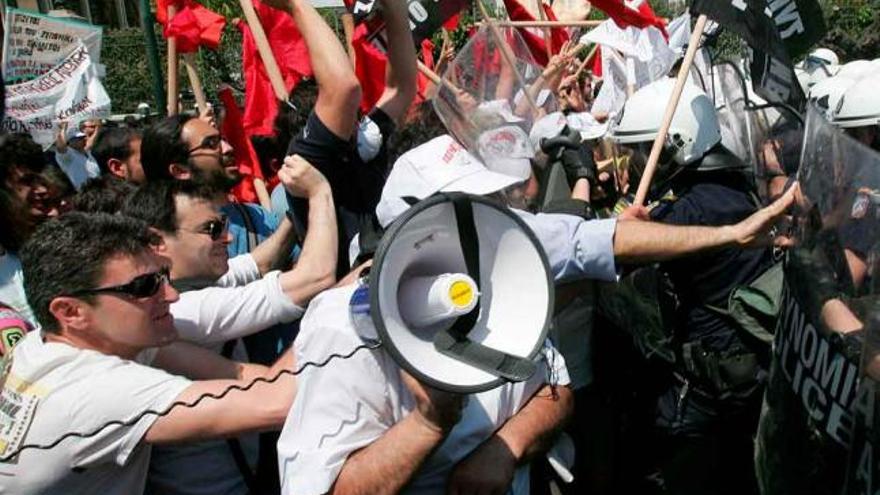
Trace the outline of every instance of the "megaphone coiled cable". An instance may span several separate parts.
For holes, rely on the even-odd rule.
[[[42,444],[24,444],[11,453],[0,458],[0,463],[8,463],[24,450],[50,450],[69,438],[89,438],[97,435],[107,428],[112,426],[131,427],[145,417],[153,415],[158,418],[166,416],[178,407],[193,408],[206,399],[218,400],[223,398],[230,392],[234,390],[241,391],[247,391],[258,383],[272,384],[285,375],[297,376],[310,367],[322,368],[332,361],[349,359],[362,350],[375,350],[382,346],[381,341],[370,341],[356,347],[347,354],[333,353],[321,362],[307,362],[303,364],[296,370],[283,369],[270,378],[262,377],[255,378],[245,385],[232,384],[219,393],[206,393],[199,396],[190,402],[182,401],[174,401],[162,411],[150,409],[143,412],[128,420],[112,420],[87,433],[79,432],[67,432],[50,443]]]

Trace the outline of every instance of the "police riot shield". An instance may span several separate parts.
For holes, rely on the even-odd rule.
[[[792,227],[795,245],[787,251],[784,263],[785,282],[781,298],[779,321],[775,334],[770,372],[758,433],[756,460],[756,472],[762,493],[840,493],[846,479],[847,461],[854,439],[862,346],[872,318],[876,318],[880,313],[873,310],[871,302],[877,289],[875,262],[880,220],[880,196],[880,156],[830,125],[812,105],[808,112],[802,161],[798,175],[800,191],[794,209]]]
[[[762,106],[763,101],[750,92],[749,85],[739,68],[731,62],[723,62],[712,67],[712,83],[719,120],[722,131],[722,143],[751,167],[761,199],[767,202],[780,193],[787,176],[793,176],[799,168],[803,142],[803,124],[796,116],[785,110]]]
[[[483,26],[474,34],[442,75],[440,87],[433,100],[435,110],[451,135],[492,170],[510,175],[529,171],[511,170],[535,155],[535,145],[529,138],[534,124],[544,116],[557,110],[555,93],[544,86],[541,67],[535,63],[527,46],[515,28],[499,28],[493,33],[488,26]]]

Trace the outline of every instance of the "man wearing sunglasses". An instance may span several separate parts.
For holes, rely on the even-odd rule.
[[[242,387],[258,377],[274,378],[283,369],[293,370],[293,356],[290,351],[271,367],[236,363],[178,339],[170,306],[178,300],[178,293],[168,282],[168,262],[153,252],[155,237],[142,222],[124,216],[73,212],[43,224],[22,251],[27,294],[42,328],[27,335],[13,350],[11,364],[4,372],[0,407],[5,427],[0,435],[0,491],[11,493],[69,493],[142,494],[152,445],[221,437],[281,426],[295,394],[294,378],[284,374],[274,382],[256,384],[245,392],[226,390],[235,385]],[[219,395],[219,399],[198,399],[207,394]],[[45,446],[20,450],[25,445]],[[192,405],[171,407],[178,402]]]
[[[302,252],[296,265],[286,272],[274,271],[262,274],[249,254],[228,261],[226,246],[230,241],[226,218],[213,200],[213,189],[182,181],[160,181],[145,184],[129,198],[122,213],[144,220],[161,236],[162,242],[155,250],[171,262],[171,281],[181,292],[180,300],[171,304],[170,310],[182,339],[226,355],[245,356],[235,344],[238,340],[282,323],[298,320],[311,298],[334,283],[336,232],[335,212],[329,185],[321,173],[303,160],[290,157],[279,172],[280,179],[290,193],[308,200],[311,226],[304,240]],[[150,492],[168,494],[207,493],[243,493],[255,489],[247,485],[250,469],[246,451],[253,439],[241,438],[239,446],[231,446],[222,441],[215,441],[157,449],[154,453],[148,484]],[[207,471],[202,468],[208,465],[213,467]]]

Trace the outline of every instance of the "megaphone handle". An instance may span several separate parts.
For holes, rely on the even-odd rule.
[[[434,335],[434,347],[438,352],[497,376],[513,382],[521,382],[530,378],[537,371],[537,366],[534,361],[521,357],[508,354],[472,341],[468,339],[458,339],[448,331],[441,331]]]

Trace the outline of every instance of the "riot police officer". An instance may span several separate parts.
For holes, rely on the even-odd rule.
[[[663,297],[664,322],[670,334],[675,362],[667,368],[656,399],[655,428],[660,440],[659,465],[667,492],[677,494],[757,493],[752,464],[752,438],[757,422],[769,347],[742,330],[726,313],[728,297],[734,288],[751,283],[773,264],[769,249],[747,250],[728,248],[661,263],[659,269],[668,282],[668,297]],[[651,212],[653,220],[673,224],[717,226],[739,221],[759,208],[754,182],[744,163],[721,145],[721,132],[713,103],[699,87],[687,83],[672,121],[651,191],[655,199],[666,196]],[[627,101],[610,137],[633,157],[630,163],[644,163],[659,129],[675,80],[664,78],[640,89]],[[630,175],[641,175],[639,170]]]

